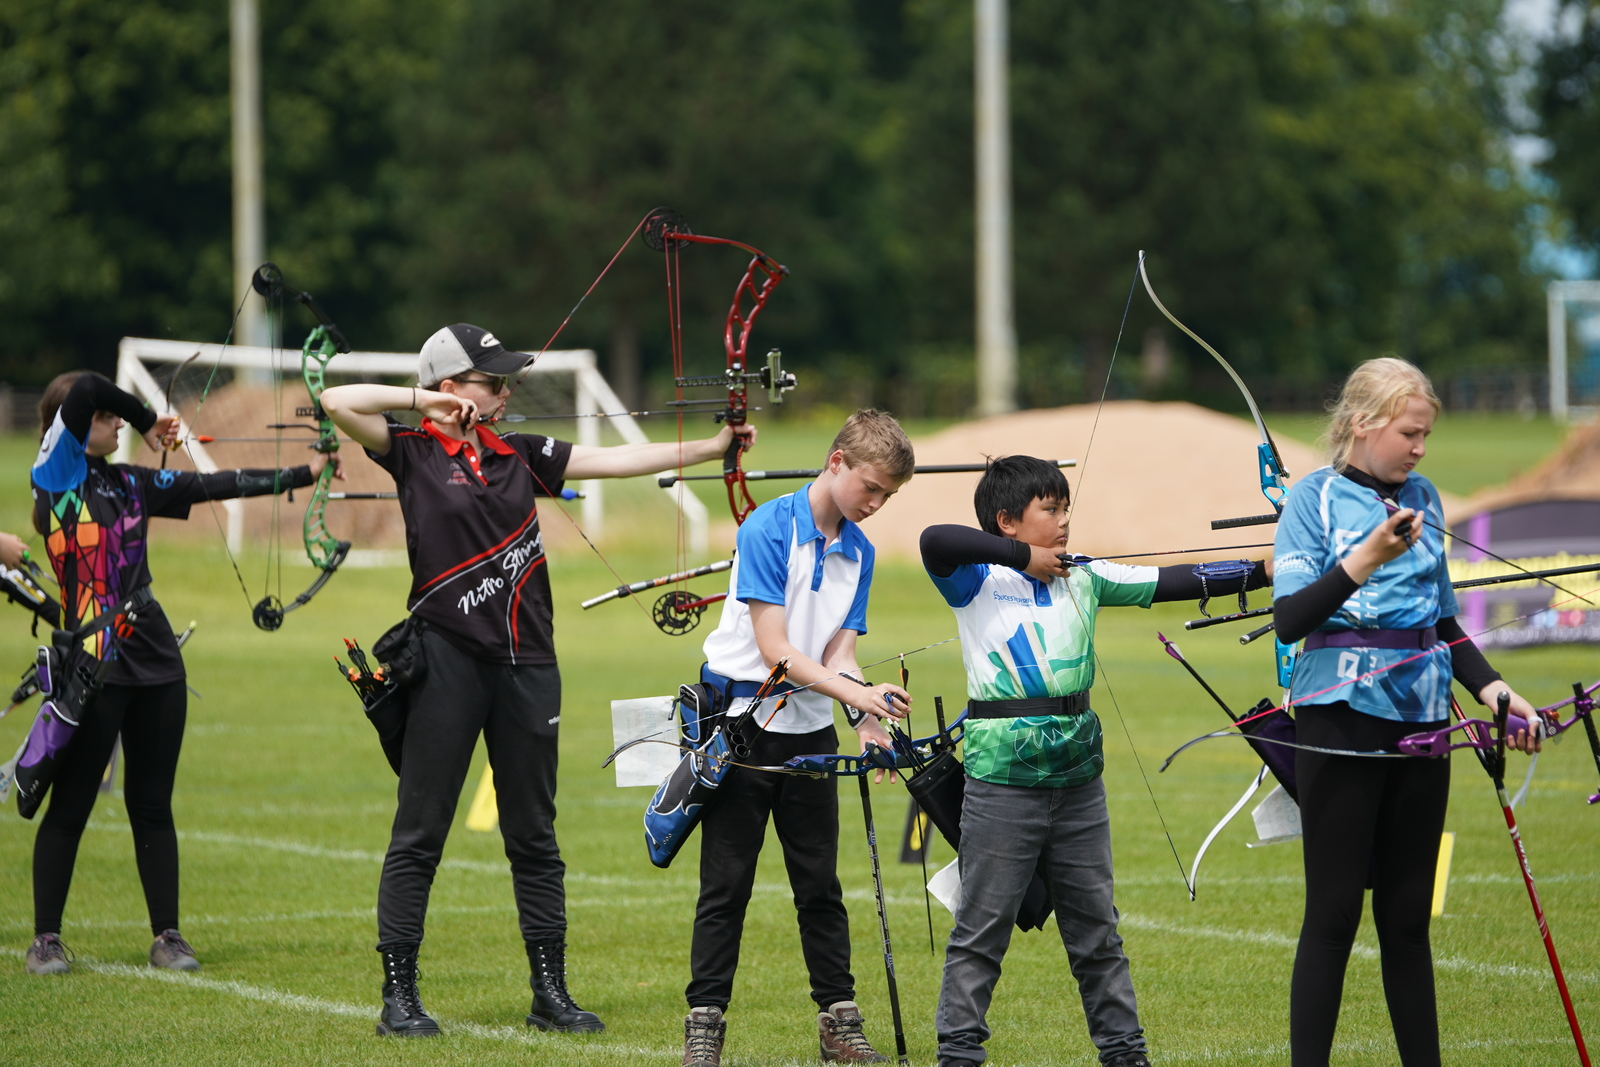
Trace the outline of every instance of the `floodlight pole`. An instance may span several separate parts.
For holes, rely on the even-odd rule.
[[[987,417],[1016,410],[1017,350],[1014,310],[1007,46],[1007,0],[975,0],[975,123],[977,375],[978,415]]]
[[[265,237],[259,30],[257,0],[230,0],[230,37],[232,137],[234,307],[243,306],[233,338],[235,344],[264,347],[270,343],[263,301],[249,297],[253,272],[266,258]]]

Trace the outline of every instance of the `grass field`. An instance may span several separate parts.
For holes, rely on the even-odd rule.
[[[183,859],[183,927],[206,966],[196,978],[143,970],[150,939],[123,810],[108,794],[85,835],[63,937],[80,958],[75,974],[55,980],[25,976],[20,958],[31,934],[30,855],[34,827],[5,809],[0,829],[0,1063],[99,1064],[673,1063],[679,1052],[698,841],[666,872],[647,864],[639,822],[647,790],[618,790],[600,763],[610,748],[609,699],[669,692],[700,663],[699,637],[664,638],[627,602],[581,613],[576,602],[616,583],[585,549],[568,549],[552,564],[565,699],[559,828],[568,871],[571,985],[580,1002],[606,1019],[608,1033],[587,1040],[525,1034],[526,972],[499,835],[464,829],[475,768],[434,891],[423,961],[423,995],[448,1032],[436,1042],[383,1042],[373,1036],[379,982],[373,904],[396,785],[353,695],[329,667],[343,635],[369,642],[402,614],[407,575],[399,569],[344,570],[276,635],[257,632],[221,548],[172,539],[156,524],[155,588],[175,624],[200,621],[186,655],[195,689],[175,800]],[[1202,837],[1245,787],[1255,757],[1231,741],[1199,746],[1157,775],[1166,753],[1225,720],[1155,642],[1155,631],[1178,632],[1193,606],[1107,612],[1100,622],[1102,671],[1094,703],[1104,718],[1122,926],[1156,1063],[1286,1063],[1287,991],[1302,894],[1296,845],[1255,850],[1245,814],[1211,847],[1195,903],[1188,902],[1162,821],[1187,865]],[[1497,806],[1471,756],[1457,759],[1448,828],[1458,835],[1446,915],[1433,926],[1443,1034],[1449,1064],[1568,1064],[1576,1060]],[[1600,981],[1599,828],[1584,800],[1598,783],[1581,736],[1548,750],[1520,820],[1581,1017],[1594,1026]],[[816,1062],[815,1029],[778,849],[769,841],[750,914],[726,1051],[730,1067]],[[1049,930],[1016,936],[992,1011],[990,1052],[997,1065],[1094,1063],[1060,941]],[[912,1061],[932,1064],[939,957],[930,953],[918,868],[887,862],[885,872]],[[851,912],[855,973],[874,1042],[892,1048],[863,831],[853,785],[841,792],[841,871]],[[878,570],[864,661],[940,640],[954,632],[948,614],[916,567],[887,563]],[[1369,924],[1350,963],[1336,1064],[1387,1064],[1395,1061]],[[1270,651],[1221,628],[1185,636],[1184,651],[1232,703],[1246,706],[1271,692]],[[1528,696],[1547,703],[1600,671],[1594,648],[1561,648],[1497,654],[1496,665]],[[932,695],[963,693],[958,645],[946,645],[910,659],[919,726],[930,726]],[[28,442],[0,443],[0,529],[22,527]],[[804,463],[828,432],[797,427],[769,438],[768,466]],[[902,787],[873,787],[881,835],[890,861],[906,810]],[[662,572],[666,553],[625,546],[611,561],[629,579]],[[21,672],[34,643],[13,608],[0,657]],[[29,723],[23,711],[0,722],[0,748],[15,747]],[[1452,460],[1443,437],[1428,465],[1471,472],[1479,460]],[[935,902],[932,927],[941,940],[951,921]],[[263,559],[248,554],[240,568],[259,576]]]

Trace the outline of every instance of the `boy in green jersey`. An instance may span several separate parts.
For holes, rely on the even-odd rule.
[[[1098,608],[1231,594],[1264,586],[1271,578],[1266,564],[1257,563],[1240,577],[1218,578],[1194,566],[1138,567],[1066,555],[1069,489],[1055,465],[1027,456],[996,460],[979,483],[974,501],[982,531],[960,526],[930,526],[921,537],[924,567],[957,616],[968,681],[968,718],[964,742],[965,796],[961,822],[961,898],[947,951],[937,1018],[940,1067],[970,1067],[985,1060],[986,1017],[1020,904],[1036,868],[1044,873],[1092,1039],[1107,1067],[1149,1067],[1128,966],[1117,927],[1100,724],[1088,701],[1094,678],[1094,628]]]

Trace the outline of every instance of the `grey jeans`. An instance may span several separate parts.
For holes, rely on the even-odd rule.
[[[1089,1032],[1103,1062],[1121,1054],[1146,1049],[1127,961],[1116,927],[1109,820],[1101,778],[1080,786],[1050,789],[995,784],[968,778],[965,784],[961,851],[962,897],[948,945],[936,1021],[939,1059],[983,1062],[990,1032],[985,1021],[1022,898],[1042,854],[1062,940],[1080,993]]]

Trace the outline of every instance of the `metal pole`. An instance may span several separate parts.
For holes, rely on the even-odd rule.
[[[256,0],[230,0],[233,211],[233,263],[235,308],[244,305],[232,340],[236,344],[265,347],[270,343],[263,301],[253,296],[250,284],[252,273],[266,259],[265,238],[259,32]],[[245,371],[246,379],[263,379],[262,372]]]
[[[1567,362],[1566,341],[1565,286],[1560,282],[1552,282],[1547,285],[1547,311],[1549,367],[1549,406],[1552,420],[1562,424],[1568,417]]]
[[[1007,0],[975,0],[975,116],[977,372],[978,414],[984,416],[1003,414],[1016,410],[1017,361],[1012,264],[1012,236],[1007,44]]]

